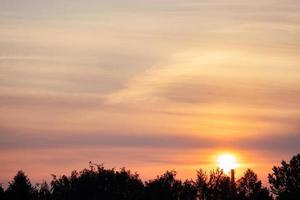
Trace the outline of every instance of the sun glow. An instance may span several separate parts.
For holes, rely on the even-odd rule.
[[[228,154],[225,154],[218,156],[218,160],[217,158],[219,168],[223,170],[226,173],[230,172],[231,169],[236,169],[238,165],[237,166],[236,158],[235,156]]]

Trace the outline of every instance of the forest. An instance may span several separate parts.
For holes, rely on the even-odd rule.
[[[78,171],[73,171],[70,176],[64,175],[59,176],[53,175],[50,183],[45,182],[33,185],[30,180],[23,171],[18,171],[17,173],[6,189],[0,186],[0,200],[274,200],[300,200],[300,153],[291,158],[290,162],[282,161],[280,166],[274,166],[271,173],[268,175],[269,187],[263,186],[256,173],[252,169],[247,169],[242,176],[236,180],[234,180],[220,169],[213,170],[208,173],[201,169],[197,170],[197,175],[195,180],[177,180],[175,171],[167,171],[162,175],[148,181],[143,182],[137,173],[133,173],[125,168],[119,170],[111,169],[107,169],[101,164],[99,165],[90,163],[89,168]]]

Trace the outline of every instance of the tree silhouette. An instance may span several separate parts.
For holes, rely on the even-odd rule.
[[[15,176],[13,180],[9,185],[5,193],[5,198],[9,200],[33,200],[37,198],[35,194],[36,194],[36,189],[31,185],[30,181],[23,171],[18,171],[16,176]]]
[[[273,200],[267,188],[263,187],[261,182],[252,170],[248,169],[238,181],[234,182],[229,176],[219,169],[207,173],[201,169],[197,171],[197,177],[195,181],[191,180],[183,181],[176,179],[176,171],[168,171],[152,180],[143,183],[137,173],[132,173],[124,168],[119,170],[111,169],[105,169],[103,165],[99,165],[90,163],[90,167],[79,172],[73,171],[70,176],[63,175],[59,177],[54,175],[50,186],[45,182],[34,187],[30,182],[29,178],[20,170],[10,183],[6,191],[0,186],[0,200],[100,200],[198,200]],[[300,192],[300,153],[292,158],[289,163],[282,161],[281,166],[273,167],[273,173],[269,175],[269,182],[271,186],[271,190],[276,196],[277,200],[299,200]]]
[[[4,190],[1,184],[0,185],[0,200],[4,200]]]
[[[176,171],[167,171],[166,173],[161,176],[159,176],[155,179],[148,182],[146,182],[145,191],[145,199],[150,200],[175,200],[179,199],[180,195],[181,185],[181,181],[175,179],[176,175]]]
[[[247,169],[247,170],[244,174],[244,176],[240,178],[237,182],[237,191],[238,199],[241,200],[272,200],[272,197],[271,197],[267,188],[263,187],[261,181],[258,180],[257,175],[251,169]]]
[[[51,200],[51,192],[47,183],[48,182],[43,182],[43,183],[39,185],[38,195],[38,199],[41,200]]]
[[[236,197],[235,193],[233,189],[234,186],[232,184],[229,177],[228,176],[224,174],[223,170],[218,169],[210,172],[209,176],[201,169],[197,171],[196,187],[198,191],[199,199],[202,200],[234,200]]]
[[[182,200],[192,200],[197,198],[197,188],[195,187],[195,183],[191,180],[187,180],[182,184],[181,188],[180,197],[179,199]]]
[[[208,192],[208,188],[207,179],[208,179],[207,175],[205,171],[201,169],[200,168],[197,172],[197,178],[195,184],[196,188],[198,192],[199,198],[201,200],[205,200]]]
[[[95,169],[92,165],[89,169],[85,169],[78,173],[79,172],[73,171],[70,177],[64,176],[57,179],[54,175],[51,183],[53,196],[53,200],[83,200],[81,199],[90,200],[102,199],[115,200],[137,200],[142,199],[144,185],[137,174],[132,174],[130,171],[123,168],[119,171],[112,169],[106,169],[101,165],[97,165]]]
[[[207,200],[233,200],[234,198],[231,193],[231,182],[229,177],[224,174],[223,170],[221,170],[217,169],[217,170],[211,172],[209,178],[207,185],[208,191]]]
[[[298,155],[293,156],[289,163],[288,164],[285,160],[281,162],[281,166],[274,166],[272,170],[274,171],[269,175],[269,182],[271,186],[271,191],[276,195],[278,200],[299,200],[300,196],[300,154],[296,154]]]

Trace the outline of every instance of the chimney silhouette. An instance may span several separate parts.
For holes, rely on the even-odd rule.
[[[236,188],[235,177],[235,170],[233,169],[231,169],[230,173],[231,173],[230,188],[231,195],[233,195],[234,196],[236,192]]]
[[[235,182],[235,170],[233,169],[231,169],[231,183],[234,184]]]

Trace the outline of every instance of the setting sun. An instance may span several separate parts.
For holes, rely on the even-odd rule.
[[[229,200],[242,199],[285,200],[285,192],[294,192],[294,182],[300,175],[300,99],[300,0],[161,0],[0,0],[0,200],[26,199],[89,200],[93,199],[118,200],[130,200],[134,199],[157,200],[173,199],[180,200],[215,199]],[[293,174],[283,166],[282,173],[276,169],[281,169],[282,161],[289,161],[293,155],[297,157],[291,161],[297,165]],[[300,181],[297,180],[297,198],[286,198],[300,200]],[[285,186],[291,182],[292,190]],[[19,196],[20,190],[25,196]],[[283,191],[283,198],[278,194]]]
[[[237,167],[236,157],[232,155],[228,154],[225,154],[218,156],[217,162],[218,160],[218,166],[226,173],[227,173],[232,169],[236,169]]]

